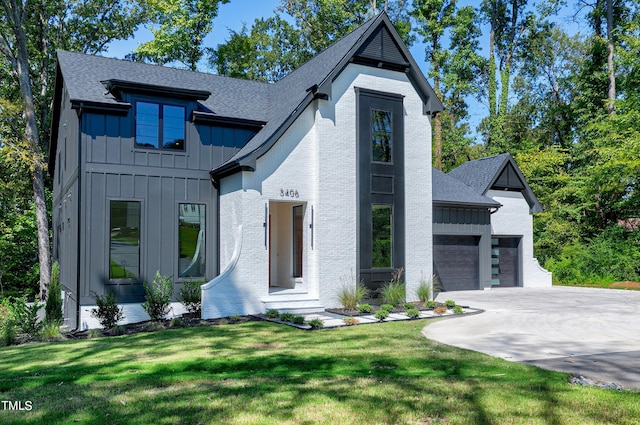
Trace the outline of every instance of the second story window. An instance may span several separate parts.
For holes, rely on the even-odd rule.
[[[156,149],[175,150],[184,150],[185,130],[185,108],[181,106],[168,105],[146,102],[136,102],[136,147]]]

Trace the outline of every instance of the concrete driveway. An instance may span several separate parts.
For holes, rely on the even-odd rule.
[[[562,371],[584,376],[603,383],[614,383],[627,387],[640,388],[640,291],[632,291],[567,287],[545,288],[498,288],[487,291],[461,291],[440,293],[436,300],[442,302],[451,298],[461,305],[484,309],[481,314],[440,321],[427,325],[422,332],[429,338],[446,344],[481,352],[508,360],[532,364],[546,369]]]

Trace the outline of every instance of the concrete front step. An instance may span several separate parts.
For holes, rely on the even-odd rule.
[[[324,311],[324,307],[318,299],[294,299],[288,300],[280,298],[281,299],[269,300],[263,300],[265,311],[275,309],[281,312],[286,312],[296,314],[306,314],[320,311]]]

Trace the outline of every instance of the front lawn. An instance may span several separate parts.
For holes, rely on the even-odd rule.
[[[625,424],[640,423],[640,398],[637,393],[570,386],[568,375],[505,361],[482,354],[450,347],[426,339],[420,332],[426,321],[420,320],[340,328],[311,332],[265,322],[170,330],[108,338],[6,347],[0,349],[0,400],[32,402],[31,410],[16,411],[0,410],[0,424],[12,424],[296,424]]]

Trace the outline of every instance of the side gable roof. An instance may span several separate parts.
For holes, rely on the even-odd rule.
[[[378,45],[392,46],[391,40],[398,50],[394,52],[392,48],[382,52],[384,62],[387,57],[392,65],[407,65],[403,68],[423,99],[425,112],[432,114],[443,110],[442,104],[422,73],[393,26],[386,13],[383,12],[368,21],[360,27],[338,41],[275,84],[270,104],[278,106],[273,108],[271,119],[266,126],[233,157],[211,172],[213,178],[219,178],[241,170],[253,170],[257,159],[270,149],[278,139],[313,100],[318,98],[326,99],[331,95],[330,85],[348,64],[358,59],[358,52],[364,52],[371,57],[375,56],[375,47],[370,46],[378,40]]]
[[[511,154],[506,153],[495,156],[489,157],[467,162],[448,173],[448,176],[452,177],[471,187],[479,194],[486,195],[487,191],[491,189],[501,189],[512,188],[521,191],[530,207],[532,213],[539,212],[543,210],[540,204],[517,165]]]
[[[477,193],[474,189],[437,169],[432,168],[432,190],[433,204],[443,206],[459,206],[470,207],[493,208],[499,208],[501,204],[490,198]]]

